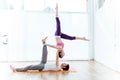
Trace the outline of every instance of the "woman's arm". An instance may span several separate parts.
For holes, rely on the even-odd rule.
[[[61,49],[57,46],[45,43],[46,46],[57,49]]]

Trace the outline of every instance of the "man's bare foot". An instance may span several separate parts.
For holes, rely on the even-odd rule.
[[[14,72],[16,72],[16,70],[11,64],[10,66],[11,70]]]
[[[48,37],[46,35],[46,37],[42,39],[43,44],[45,44],[45,42]]]

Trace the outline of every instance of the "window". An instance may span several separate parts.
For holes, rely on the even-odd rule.
[[[7,0],[0,0],[0,10],[3,9],[7,9]]]
[[[60,11],[74,12],[87,12],[87,0],[61,0],[59,1],[60,5]]]
[[[18,10],[33,11],[49,11],[47,12],[52,11],[56,10],[55,9],[56,1],[59,1],[56,3],[58,3],[60,8],[59,9],[60,12],[87,12],[87,2],[88,4],[87,0],[0,0],[0,9],[4,9],[15,10],[13,9]]]
[[[59,7],[59,11],[64,12],[87,12],[87,0],[60,0],[56,3],[58,3],[60,8]],[[56,2],[56,0],[24,0],[24,10],[39,11],[44,10],[42,11],[46,10],[51,11],[49,10],[54,11]]]
[[[99,8],[101,8],[103,5],[105,1],[106,0],[99,0],[98,3]]]
[[[24,0],[24,10],[31,11],[42,11],[44,9],[45,5],[45,0]]]
[[[11,10],[23,10],[23,0],[7,0],[8,9]]]

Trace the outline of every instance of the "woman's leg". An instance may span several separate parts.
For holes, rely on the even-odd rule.
[[[77,38],[75,36],[71,36],[63,33],[61,33],[61,38],[69,40],[75,40]]]
[[[69,40],[80,40],[89,41],[89,39],[87,39],[84,37],[80,37],[72,36],[62,33],[61,34],[61,38]]]
[[[56,29],[55,36],[61,36],[61,30],[59,17],[56,17]]]

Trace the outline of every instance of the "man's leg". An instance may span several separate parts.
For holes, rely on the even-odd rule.
[[[42,70],[44,68],[44,64],[38,64],[36,65],[31,65],[21,68],[15,68],[15,71],[20,72],[26,71],[29,70]]]
[[[45,64],[47,61],[47,54],[48,56],[47,46],[45,45],[43,45],[42,56],[41,64]]]
[[[21,71],[34,70],[42,70],[44,67],[44,65],[47,61],[47,54],[48,54],[47,50],[47,46],[45,45],[43,45],[42,55],[42,59],[40,64],[34,65],[30,65],[26,67],[22,68],[15,68],[17,69],[15,70],[20,72]]]
[[[12,72],[18,71],[16,72],[21,72],[29,70],[40,70],[44,69],[44,66],[47,61],[47,54],[48,54],[47,50],[47,46],[45,45],[43,45],[42,58],[41,63],[36,65],[31,65],[21,68],[15,68],[11,66],[9,67],[14,71]]]

